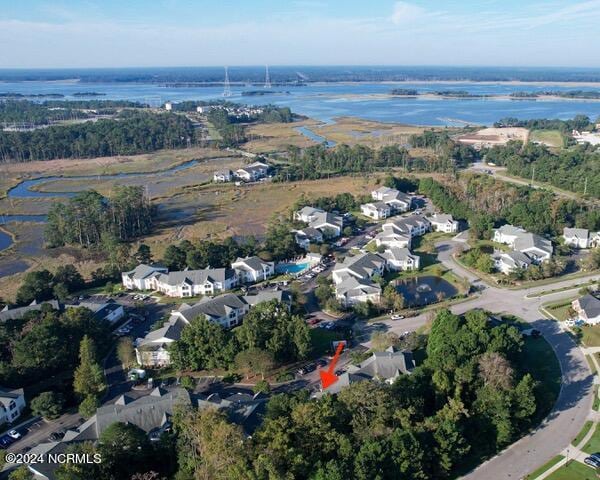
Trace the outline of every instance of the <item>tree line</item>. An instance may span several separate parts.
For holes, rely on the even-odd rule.
[[[184,116],[165,113],[153,113],[140,111],[124,110],[113,119],[104,119],[93,122],[86,122],[74,125],[52,126],[31,131],[17,132],[0,131],[0,159],[5,162],[24,162],[38,160],[48,160],[60,158],[89,158],[106,156],[139,154],[166,148],[183,148],[195,141],[194,128],[191,121]]]
[[[441,181],[437,181],[430,178],[424,178],[419,181],[419,192],[427,196],[440,209],[451,214],[456,218],[468,220],[473,235],[477,238],[489,238],[493,226],[508,223],[521,226],[527,230],[542,235],[559,236],[565,226],[583,228],[595,231],[600,229],[600,212],[576,201],[558,198],[552,192],[509,184],[481,175],[462,174],[457,177],[447,178]]]
[[[275,478],[316,479],[446,479],[459,475],[462,467],[478,463],[516,440],[546,413],[547,389],[528,374],[522,357],[523,341],[517,328],[506,325],[491,327],[483,311],[471,311],[461,318],[444,309],[435,318],[426,346],[426,360],[409,375],[402,375],[392,385],[367,381],[350,385],[336,396],[328,395],[314,401],[306,390],[290,394],[277,394],[270,399],[263,424],[248,440],[239,426],[231,423],[225,414],[212,410],[181,410],[174,420],[179,458],[177,478],[246,479],[265,480]],[[232,444],[239,445],[236,449],[227,448]]]
[[[546,146],[529,143],[525,145],[517,141],[512,141],[503,147],[492,147],[485,154],[486,160],[497,165],[506,166],[508,173],[524,178],[531,179],[533,175],[535,180],[545,182],[560,188],[571,191],[586,194],[596,198],[600,198],[600,148],[587,144],[579,145],[556,152],[552,151]]]
[[[77,245],[87,247],[98,245],[110,236],[118,241],[129,241],[150,232],[153,224],[154,207],[150,203],[144,193],[143,186],[116,186],[109,198],[104,197],[94,190],[88,190],[77,194],[66,202],[58,202],[53,204],[49,212],[47,224],[45,228],[45,241],[49,247],[54,247],[66,245]]]
[[[572,130],[587,130],[595,128],[595,124],[591,122],[590,118],[584,115],[577,115],[572,119],[567,120],[551,119],[537,119],[523,120],[513,117],[505,117],[494,123],[494,127],[498,128],[505,127],[522,127],[534,130],[558,130],[565,134],[570,134]]]

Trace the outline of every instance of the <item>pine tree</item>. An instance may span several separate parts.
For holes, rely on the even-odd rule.
[[[74,389],[82,398],[92,396],[97,397],[106,389],[106,385],[102,369],[97,361],[95,346],[92,339],[85,335],[80,344],[80,363],[75,372],[74,379]]]

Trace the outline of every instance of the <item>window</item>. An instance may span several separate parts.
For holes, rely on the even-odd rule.
[[[14,400],[10,402],[9,407],[10,410],[14,410],[16,408],[16,404]]]

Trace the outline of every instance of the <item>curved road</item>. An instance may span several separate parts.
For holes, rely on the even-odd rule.
[[[580,431],[591,412],[593,397],[593,377],[582,352],[567,333],[561,330],[558,322],[544,318],[539,311],[542,302],[562,299],[573,295],[574,290],[559,292],[539,298],[527,299],[525,295],[545,290],[575,285],[591,279],[600,279],[600,275],[596,274],[583,278],[572,279],[543,286],[520,290],[508,290],[485,284],[481,279],[455,262],[452,256],[453,249],[460,247],[461,241],[449,240],[436,244],[439,260],[458,275],[467,278],[473,283],[480,284],[484,287],[481,293],[471,300],[449,307],[453,313],[460,314],[475,308],[482,308],[493,312],[513,314],[522,318],[540,331],[556,353],[562,372],[562,384],[559,396],[553,409],[546,419],[535,430],[462,478],[470,480],[509,479],[520,479],[562,451]],[[422,315],[400,321],[383,321],[391,332],[399,333],[408,330],[413,330],[425,324],[429,314]]]

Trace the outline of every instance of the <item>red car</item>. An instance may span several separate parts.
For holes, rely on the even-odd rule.
[[[313,326],[319,323],[322,320],[319,318],[310,318],[307,323],[312,326]]]

